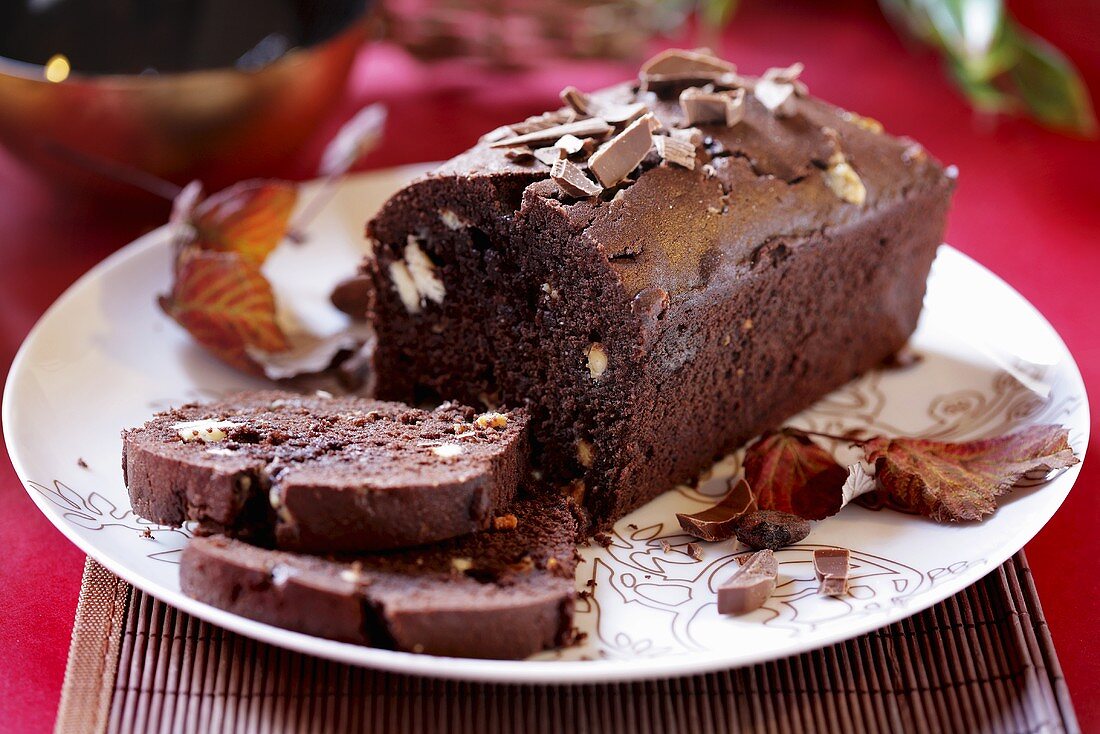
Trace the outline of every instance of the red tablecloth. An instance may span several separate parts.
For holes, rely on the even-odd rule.
[[[1059,137],[1022,121],[991,122],[975,117],[947,83],[934,56],[907,52],[870,2],[748,3],[725,38],[722,53],[750,72],[800,59],[808,64],[805,78],[816,94],[882,121],[890,132],[909,134],[962,171],[947,239],[998,273],[1039,307],[1065,337],[1093,394],[1100,394],[1100,242],[1100,145]],[[345,102],[317,138],[322,141],[356,106],[370,100],[384,100],[392,112],[386,147],[368,161],[371,167],[443,158],[459,152],[485,130],[547,108],[565,82],[589,89],[632,73],[632,69],[608,65],[571,66],[504,77],[458,65],[422,67],[393,49],[375,47],[363,51]],[[0,462],[0,731],[47,731],[53,723],[83,564],[81,555],[34,508],[7,461]],[[0,361],[5,371],[22,339],[47,306],[74,280],[103,257],[167,217],[165,208],[85,206],[60,199],[0,153]],[[1084,730],[1100,729],[1100,664],[1095,641],[1096,600],[1100,592],[1100,455],[1093,444],[1080,481],[1063,508],[1027,549]],[[1100,100],[1100,50],[1095,46],[1095,16],[1088,0],[1067,0],[1053,5],[1037,0],[1015,4],[1020,17],[1074,55]],[[315,143],[287,173],[308,177],[319,145]]]

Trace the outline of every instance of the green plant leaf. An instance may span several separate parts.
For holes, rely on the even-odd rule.
[[[1086,137],[1096,136],[1097,122],[1088,92],[1075,67],[1061,52],[1042,39],[1026,31],[1016,29],[1018,61],[1009,73],[1021,99],[1034,116],[1045,125]]]

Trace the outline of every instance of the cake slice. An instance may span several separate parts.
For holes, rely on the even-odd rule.
[[[123,469],[135,513],[168,526],[197,520],[199,534],[221,533],[287,549],[320,552],[364,551],[426,544],[481,530],[513,499],[518,482],[527,474],[527,417],[524,411],[480,413],[448,403],[429,411],[394,403],[322,394],[309,397],[279,390],[236,394],[210,404],[189,404],[159,414],[142,427],[123,431]]]
[[[573,618],[576,522],[564,502],[528,500],[517,503],[497,528],[431,547],[332,559],[263,549],[224,536],[198,537],[190,540],[181,557],[180,581],[183,592],[201,601],[248,618],[313,635],[378,647],[448,656],[518,659],[568,642]]]
[[[409,400],[438,396],[475,404],[528,405],[537,471],[585,505],[595,526],[604,526],[678,483],[694,481],[715,459],[872,367],[903,346],[918,321],[929,268],[943,233],[953,181],[942,166],[912,141],[886,134],[879,123],[810,97],[796,67],[769,70],[760,78],[740,76],[730,64],[702,52],[667,52],[644,66],[638,80],[591,94],[563,89],[563,108],[492,132],[471,149],[397,192],[367,226],[370,249],[358,279],[347,282],[336,299],[357,317],[370,319],[379,337],[373,363],[381,398]]]

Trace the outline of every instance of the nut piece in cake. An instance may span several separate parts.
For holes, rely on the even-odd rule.
[[[587,360],[587,365],[591,378],[598,381],[605,372],[608,366],[608,356],[602,344],[595,342],[586,349],[585,353]]]

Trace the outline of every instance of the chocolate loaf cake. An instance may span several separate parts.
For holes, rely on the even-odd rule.
[[[516,504],[501,527],[428,548],[331,559],[263,549],[221,536],[193,538],[181,556],[180,579],[183,592],[209,604],[255,620],[314,635],[373,646],[440,655],[493,658],[519,658],[565,643],[570,635],[575,595],[573,577],[576,563],[574,549],[575,520],[563,503],[526,501]]]
[[[610,522],[679,482],[692,482],[713,460],[865,371],[903,346],[918,321],[928,271],[942,236],[953,180],[917,143],[885,134],[878,123],[808,96],[798,65],[751,78],[705,52],[666,52],[645,65],[638,80],[595,93],[563,90],[563,108],[492,132],[471,149],[396,193],[366,228],[371,249],[358,278],[344,285],[336,300],[356,316],[370,320],[379,335],[374,363],[381,397],[405,400],[436,396],[476,404],[526,404],[531,413],[534,461],[542,475],[584,504],[596,526]]]
[[[528,467],[527,417],[523,410],[477,415],[472,409],[446,404],[432,411],[416,410],[404,405],[351,397],[305,396],[279,391],[236,394],[216,403],[187,405],[161,413],[142,427],[123,432],[123,469],[135,513],[161,524],[178,525],[189,520],[198,521],[198,534],[222,533],[288,549],[321,552],[361,551],[411,546],[438,541],[484,529],[512,498]]]

